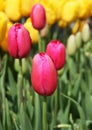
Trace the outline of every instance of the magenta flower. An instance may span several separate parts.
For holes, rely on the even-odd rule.
[[[46,15],[44,7],[40,4],[35,4],[33,7],[30,15],[33,27],[36,29],[40,30],[41,29],[45,26],[46,22]]]
[[[30,51],[31,47],[31,43],[32,43],[29,32],[24,27],[22,24],[18,23],[14,24],[9,30],[8,35],[8,51],[11,56],[15,58],[22,58],[28,55]]]
[[[51,59],[46,53],[42,52],[43,53],[39,53],[35,55],[32,62],[32,66],[31,79],[32,84],[33,88],[37,93],[41,95],[48,96],[52,94],[55,90],[57,85],[57,74],[54,64]]]
[[[51,40],[48,44],[46,49],[46,53],[50,56],[54,63],[57,70],[61,69],[64,65],[65,64],[66,56],[66,52],[64,44],[57,40]]]

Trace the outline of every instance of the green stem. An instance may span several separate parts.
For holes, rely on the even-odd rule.
[[[47,130],[47,106],[46,97],[43,97],[43,109],[42,122],[42,130]]]
[[[58,87],[55,92],[55,107],[54,105],[55,109],[55,115],[56,117],[58,106]]]
[[[59,27],[57,25],[55,32],[54,30],[53,39],[57,39],[59,31]]]
[[[40,33],[39,31],[39,38],[38,47],[38,51],[41,52],[42,50],[42,46],[41,42],[42,44]]]
[[[56,118],[57,114],[58,102],[58,89],[56,89],[56,90],[52,97],[51,104],[51,109],[52,117],[50,126],[50,130],[53,130],[53,126],[57,125],[56,124]],[[54,108],[54,109],[53,110],[53,108]]]
[[[35,92],[35,123],[34,130],[42,129],[40,128],[41,114],[40,101],[39,95]]]
[[[18,89],[17,87],[18,100],[18,109],[20,109],[20,105],[22,101],[22,94],[23,90],[22,92],[23,83],[23,79],[22,74],[20,74],[19,72],[17,81],[17,85]]]

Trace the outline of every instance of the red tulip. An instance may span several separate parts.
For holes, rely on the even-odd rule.
[[[29,32],[24,27],[22,24],[18,23],[14,24],[9,30],[8,35],[8,48],[9,54],[15,58],[22,58],[28,55],[30,51],[31,47],[31,41],[32,43]]]
[[[42,52],[43,53],[39,53],[34,56],[32,63],[32,70],[31,77],[32,85],[34,89],[37,93],[41,95],[48,96],[52,94],[55,90],[57,85],[57,74],[54,64],[51,59],[47,54]]]
[[[31,11],[31,15],[30,15],[33,27],[36,29],[40,30],[41,29],[45,26],[46,22],[46,15],[44,7],[40,4],[35,4],[32,9]]]
[[[51,40],[48,44],[46,49],[46,53],[50,56],[54,63],[57,70],[61,69],[64,65],[65,64],[66,54],[65,48],[64,44],[57,40]]]

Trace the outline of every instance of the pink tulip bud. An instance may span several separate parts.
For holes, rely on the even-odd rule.
[[[32,70],[31,77],[32,85],[34,89],[37,93],[41,95],[48,96],[52,94],[55,90],[57,85],[57,74],[54,64],[51,59],[46,53],[42,52],[43,53],[36,54],[33,59],[32,64]]]
[[[8,48],[9,54],[15,58],[22,58],[28,55],[30,51],[31,47],[31,41],[32,43],[29,32],[25,29],[23,25],[19,23],[14,24],[9,30],[8,35]]]
[[[46,53],[50,56],[54,63],[57,70],[61,69],[64,65],[65,64],[66,54],[64,43],[63,45],[60,41],[56,40],[51,40],[48,44],[46,49]]]
[[[46,16],[44,7],[40,4],[35,4],[37,5],[34,5],[31,11],[31,15],[30,15],[33,27],[36,29],[40,30],[41,29],[45,26],[46,22]]]

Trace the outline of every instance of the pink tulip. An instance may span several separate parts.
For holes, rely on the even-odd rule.
[[[40,4],[35,4],[32,9],[31,12],[30,16],[31,18],[32,24],[34,28],[39,30],[43,28],[45,26],[46,22],[46,16],[44,7]]]
[[[31,47],[31,41],[32,43],[29,32],[25,29],[23,25],[19,23],[14,24],[9,30],[8,35],[8,50],[10,55],[15,58],[22,58],[28,55],[30,51]]]
[[[46,49],[46,53],[50,56],[54,63],[57,70],[61,69],[64,65],[65,63],[66,57],[66,53],[64,44],[57,40],[51,40],[48,44]]]
[[[55,90],[57,85],[57,74],[54,64],[51,59],[46,53],[42,52],[43,53],[39,53],[35,55],[32,62],[32,66],[31,79],[32,84],[33,88],[37,93],[41,95],[48,96],[52,94]]]

